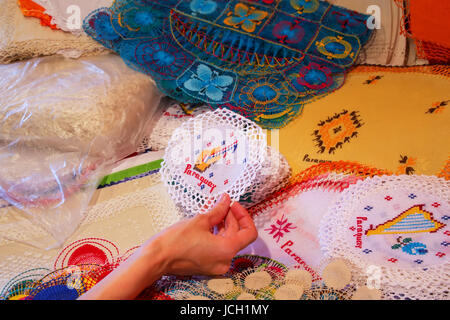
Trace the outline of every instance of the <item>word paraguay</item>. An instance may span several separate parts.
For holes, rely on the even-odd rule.
[[[306,263],[303,259],[289,248],[290,247],[294,245],[294,241],[289,240],[281,246],[281,249],[290,256],[301,266],[312,275],[314,280],[321,279],[319,275],[308,265]]]
[[[191,164],[187,164],[185,170],[184,169],[184,174],[186,174],[195,178],[201,182],[197,183],[200,188],[203,184],[211,188],[210,191],[211,194],[217,185],[213,183],[213,182],[202,176],[198,173],[192,170],[192,166]]]
[[[362,236],[364,233],[363,227],[362,225],[363,221],[367,221],[367,218],[365,217],[357,217],[357,221],[356,232],[357,233],[352,236],[356,237],[356,243],[355,247],[358,248],[362,249]]]

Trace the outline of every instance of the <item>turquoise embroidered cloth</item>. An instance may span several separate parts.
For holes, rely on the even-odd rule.
[[[354,64],[363,46],[370,38],[372,31],[367,26],[368,16],[318,0],[256,0],[252,1],[194,0],[190,1],[160,0],[116,0],[110,8],[102,8],[90,14],[84,21],[84,30],[95,40],[118,53],[129,66],[152,77],[162,92],[178,101],[186,103],[207,103],[213,108],[228,108],[254,121],[265,128],[281,128],[302,111],[304,105],[337,89],[343,84],[346,70]]]

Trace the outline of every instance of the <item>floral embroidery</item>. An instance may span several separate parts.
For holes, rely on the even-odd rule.
[[[263,77],[249,81],[242,89],[240,99],[243,104],[250,107],[254,107],[258,105],[267,105],[273,103],[285,103],[284,98],[287,98],[288,90],[284,85],[284,83],[277,78],[268,78]]]
[[[97,33],[101,36],[101,38],[105,40],[110,41],[118,40],[121,36],[115,31],[110,22],[111,17],[108,13],[100,12],[95,20],[91,20],[89,21],[91,28],[95,29]]]
[[[277,219],[276,224],[272,224],[269,229],[265,229],[265,231],[268,231],[273,237],[278,242],[285,234],[290,232],[290,230],[294,229],[297,227],[292,225],[292,223],[288,222],[288,218],[284,218],[284,214],[281,218],[282,219]]]
[[[234,14],[231,12],[228,13],[228,17],[224,21],[225,24],[237,28],[241,27],[243,31],[250,32],[255,32],[256,26],[261,24],[262,20],[268,16],[268,12],[262,11],[263,10],[258,10],[254,7],[250,6],[251,7],[241,3],[237,3],[234,9]]]
[[[210,14],[214,12],[217,8],[217,4],[215,1],[209,0],[194,0],[190,2],[190,7],[193,12],[203,14]]]
[[[310,13],[314,12],[318,9],[320,4],[318,0],[290,0],[290,3],[292,7],[296,10],[297,14],[301,15],[304,13]]]
[[[185,88],[191,91],[197,92],[201,95],[203,95],[214,101],[218,101],[222,100],[224,93],[227,89],[233,82],[233,78],[229,76],[223,75],[219,75],[216,71],[212,71],[209,67],[203,64],[200,64],[197,69],[197,73],[192,75],[191,78],[184,83]]]
[[[333,83],[332,71],[326,67],[313,62],[312,62],[307,66],[302,67],[302,68],[297,76],[294,76],[294,85],[295,83],[301,86],[305,86],[310,89],[314,90],[318,90],[326,88],[332,85]]]
[[[366,20],[362,19],[361,15],[359,13],[351,11],[343,11],[339,10],[339,11],[336,10],[331,13],[336,17],[336,19],[341,25],[342,30],[346,30],[347,28],[357,26],[361,24],[366,22]]]
[[[438,102],[433,103],[432,108],[428,109],[426,113],[431,114],[435,114],[439,113],[443,111],[450,101],[450,100],[446,101]]]
[[[136,50],[137,61],[147,69],[147,68],[153,72],[152,75],[160,79],[171,79],[176,78],[177,75],[184,70],[185,65],[188,61],[188,58],[185,53],[173,45],[166,41],[158,39],[155,40],[147,41],[140,43]]]
[[[426,245],[422,243],[418,242],[413,242],[412,238],[408,238],[402,239],[402,237],[398,237],[397,240],[398,243],[392,246],[391,248],[395,250],[401,248],[403,252],[404,252],[410,255],[424,255],[428,253],[428,251]]]
[[[281,21],[277,24],[276,24],[272,32],[274,36],[278,39],[280,43],[294,44],[299,43],[302,41],[305,35],[305,31],[297,21],[292,22],[288,21]]]
[[[352,58],[354,57],[354,53],[352,51],[352,47],[350,43],[344,40],[342,36],[328,36],[319,41],[316,42],[316,46],[318,51],[329,59],[335,58],[336,59],[344,59],[349,56]]]
[[[159,29],[160,21],[163,17],[163,14],[159,11],[150,6],[146,7],[134,7],[120,15],[119,16],[119,23],[121,26],[126,28],[130,31],[147,33],[148,32],[153,32],[157,29]]]

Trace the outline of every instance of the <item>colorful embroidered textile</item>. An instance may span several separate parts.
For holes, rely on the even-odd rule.
[[[57,25],[52,24],[52,17],[45,13],[45,8],[43,7],[31,0],[18,0],[18,4],[19,4],[21,10],[25,16],[34,17],[40,19],[41,23],[41,25],[50,27],[50,28],[54,29],[58,29]]]
[[[208,103],[214,108],[226,107],[256,122],[264,128],[281,128],[301,112],[303,105],[334,91],[342,85],[346,69],[354,64],[362,47],[368,40],[372,32],[366,26],[367,16],[319,0],[239,1],[174,1],[117,0],[110,9],[103,8],[93,13],[84,20],[84,29],[89,35],[105,46],[119,53],[129,66],[153,77],[164,93],[181,102]]]
[[[450,23],[447,18],[450,11],[450,3],[446,1],[418,0],[394,0],[404,11],[403,24],[403,34],[415,40],[418,56],[428,60],[432,63],[437,64],[446,64],[450,63],[450,36],[449,31],[450,27]]]
[[[448,299],[448,289],[450,285],[449,242],[450,230],[448,226],[450,203],[450,182],[433,176],[400,175],[369,178],[359,182],[344,191],[322,219],[320,227],[320,243],[326,257],[341,257],[349,260],[357,271],[365,274],[376,269],[378,285],[386,290],[398,286],[402,287],[411,295],[425,299],[432,292],[436,299]]]
[[[343,190],[367,176],[384,173],[383,171],[353,163],[348,162],[319,164],[293,177],[291,184],[275,193],[259,204],[249,209],[254,218],[258,231],[258,239],[248,247],[241,251],[242,254],[258,254],[270,257],[281,262],[289,267],[297,267],[309,271],[314,281],[320,280],[319,272],[323,256],[320,249],[318,233],[321,218],[327,212],[328,208]]]
[[[395,174],[421,174],[434,175],[439,173],[449,157],[450,133],[449,91],[450,83],[450,66],[427,66],[398,68],[361,66],[354,69],[347,77],[346,85],[334,94],[313,103],[303,111],[303,115],[279,131],[279,150],[287,159],[295,174],[314,164],[329,161],[355,161],[379,168],[384,168]]]
[[[267,148],[266,137],[261,128],[249,120],[227,109],[223,108],[208,112],[191,119],[175,130],[167,147],[161,169],[162,179],[175,204],[180,207],[186,216],[191,216],[208,211],[223,193],[228,193],[232,200],[237,201],[256,180],[261,177],[262,167],[267,158],[266,152]]]

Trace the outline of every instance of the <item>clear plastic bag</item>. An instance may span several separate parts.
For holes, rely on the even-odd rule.
[[[0,66],[0,162],[0,196],[24,212],[26,216],[48,232],[59,246],[76,228],[83,218],[83,214],[100,179],[112,164],[136,151],[144,136],[149,133],[154,122],[153,117],[161,99],[161,95],[150,78],[128,68],[118,56],[112,54],[75,60],[55,56],[35,59],[9,65]]]

